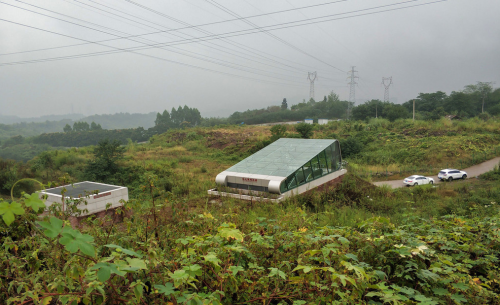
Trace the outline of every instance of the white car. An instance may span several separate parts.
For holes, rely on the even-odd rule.
[[[464,171],[453,169],[444,169],[440,171],[438,175],[438,178],[443,181],[446,180],[451,181],[455,179],[466,179],[467,177],[467,173]]]
[[[418,175],[414,175],[409,177],[408,177],[403,180],[403,183],[408,186],[412,186],[428,184],[434,184],[434,179],[432,178]]]

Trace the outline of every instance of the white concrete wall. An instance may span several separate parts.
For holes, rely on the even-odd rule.
[[[327,119],[318,119],[318,124],[321,125],[328,124],[329,120]]]
[[[305,119],[304,122],[308,124],[313,124],[314,120],[313,122],[313,119]]]
[[[84,216],[97,213],[106,210],[106,206],[109,202],[110,206],[109,209],[114,208],[121,206],[120,200],[128,201],[128,188],[124,187],[120,187],[119,189],[114,190],[100,193],[95,195],[91,195],[83,199],[89,204],[81,203],[78,207],[78,209],[83,210],[87,209],[89,213],[82,213],[81,216]],[[48,193],[44,193],[43,191],[39,193],[41,198],[44,195],[49,195],[45,203],[46,207],[50,207],[54,203],[62,204],[61,198],[63,197],[60,195],[56,195]],[[99,197],[98,196],[109,192],[110,195]],[[66,201],[70,199],[69,197],[66,197]]]

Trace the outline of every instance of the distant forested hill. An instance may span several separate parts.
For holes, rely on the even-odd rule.
[[[75,121],[79,120],[85,117],[84,115],[80,114],[65,114],[61,115],[48,115],[37,117],[30,117],[26,118],[15,116],[8,116],[0,115],[0,124],[13,124],[25,122],[25,123],[53,121],[60,121],[64,120]]]
[[[70,115],[61,115],[45,116],[38,118],[21,118],[13,116],[0,116],[0,143],[5,140],[15,136],[31,137],[46,133],[62,132],[66,124],[72,126],[76,122],[86,122],[90,124],[93,122],[100,125],[104,129],[126,129],[142,127],[146,129],[150,128],[154,126],[157,113],[153,112],[147,114],[133,113],[135,114],[126,113],[122,113],[99,115],[95,115],[84,117],[80,114]],[[61,117],[74,116],[71,118],[61,119]],[[59,120],[48,120],[51,118]],[[9,123],[1,123],[3,122],[11,122]]]
[[[124,129],[142,127],[145,129],[155,126],[155,121],[157,112],[151,112],[146,114],[136,113],[131,114],[129,113],[120,113],[110,114],[96,115],[88,116],[77,121],[83,121],[89,123],[94,122],[101,125],[103,129]]]

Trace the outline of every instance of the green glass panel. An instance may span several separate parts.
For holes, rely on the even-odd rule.
[[[288,190],[295,188],[297,185],[297,181],[295,175],[296,174],[292,174],[286,179],[285,183]]]
[[[337,142],[336,140],[318,139],[293,139],[283,138],[276,141],[249,157],[229,168],[225,171],[233,172],[268,175],[287,177],[294,173],[296,170],[316,156],[332,144]]]
[[[305,183],[306,181],[306,169],[305,171],[302,167],[296,171],[295,176],[297,180],[297,185],[300,185]]]
[[[282,182],[280,186],[280,193],[282,193],[282,194],[286,192],[287,190],[287,185],[286,180]]]
[[[328,165],[326,154],[326,150],[324,150],[318,155],[320,167],[323,171],[323,175],[324,175],[331,171]]]
[[[328,160],[331,165],[333,171],[336,171],[337,169],[337,162],[336,162],[334,157],[335,153],[335,151],[332,144],[332,146],[330,146],[328,150],[330,151],[327,156],[328,158]]]
[[[331,145],[333,149],[333,164],[335,164],[335,170],[339,170],[341,167],[341,159],[340,146],[338,142],[336,142]]]
[[[315,156],[311,161],[312,169],[313,171],[313,175],[315,179],[322,177],[324,174],[323,175],[323,170],[321,169],[319,156]]]

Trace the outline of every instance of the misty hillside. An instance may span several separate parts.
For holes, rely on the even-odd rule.
[[[101,125],[102,129],[125,129],[141,127],[146,129],[154,126],[156,115],[155,111],[147,114],[143,114],[137,113],[133,114],[127,113],[121,113],[100,115],[96,115],[85,117],[79,114],[59,115],[44,116],[37,118],[21,118],[14,116],[0,116],[0,140],[10,138],[10,137],[20,135],[24,137],[30,137],[39,135],[45,133],[62,132],[65,125],[68,124],[71,126],[76,122],[82,121],[90,123],[94,122]],[[3,123],[7,121],[14,121],[15,119],[24,121],[13,123]],[[68,118],[62,118],[65,116],[74,116],[74,119]],[[49,118],[58,118],[58,120],[49,120]]]
[[[25,122],[25,123],[53,121],[70,120],[74,121],[79,120],[85,117],[84,115],[80,114],[63,114],[61,115],[46,115],[38,117],[22,117],[7,115],[0,115],[0,124],[13,124]]]

